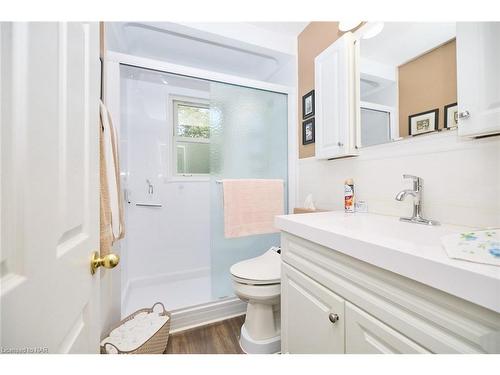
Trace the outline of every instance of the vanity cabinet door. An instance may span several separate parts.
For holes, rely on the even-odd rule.
[[[355,119],[356,114],[354,110],[354,38],[352,33],[346,33],[334,43],[315,58],[315,151],[317,159],[328,159],[348,156],[355,153],[355,141],[354,137]]]
[[[346,348],[347,354],[396,354],[403,353],[407,354],[424,353],[430,353],[429,351],[414,342],[370,315],[348,302],[345,302],[345,309]]]
[[[344,299],[324,287],[290,266],[282,264],[282,353],[344,353],[344,334]]]
[[[499,40],[500,34],[500,22],[465,22],[457,24],[457,81],[459,114],[458,135],[474,137],[491,134],[500,133],[500,44]]]

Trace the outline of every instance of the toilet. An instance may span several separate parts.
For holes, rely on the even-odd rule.
[[[252,354],[268,354],[280,352],[281,341],[280,330],[280,298],[281,276],[281,262],[280,249],[275,246],[266,251],[263,255],[236,263],[230,269],[235,294],[241,299],[247,303],[247,309],[245,321],[241,329],[240,346],[245,353]]]

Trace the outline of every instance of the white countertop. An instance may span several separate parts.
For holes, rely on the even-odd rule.
[[[425,284],[500,313],[500,267],[469,262],[449,258],[441,245],[440,238],[448,234],[467,231],[471,228],[447,225],[442,225],[434,227],[402,222],[396,217],[364,213],[345,213],[340,211],[276,216],[275,224],[281,230],[330,248],[350,256]]]

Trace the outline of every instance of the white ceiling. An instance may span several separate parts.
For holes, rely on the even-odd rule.
[[[452,22],[385,22],[382,32],[374,37],[369,39],[362,39],[360,43],[360,52],[361,58],[367,59],[395,67],[405,63],[443,44],[456,36],[456,23]]]
[[[310,22],[248,22],[252,25],[264,29],[275,32],[295,37],[299,35]]]
[[[263,23],[258,25],[247,23],[182,24],[165,22],[144,23],[136,22],[110,22],[106,24],[108,48],[113,51],[214,71],[246,77],[259,80],[268,80],[284,66],[295,60],[294,56],[277,49],[269,48],[275,45],[279,47],[290,43],[290,50],[296,51],[295,44],[297,38],[289,33],[297,33],[300,27],[297,23],[284,23],[280,26],[276,23]],[[269,28],[278,29],[282,31],[273,31]]]

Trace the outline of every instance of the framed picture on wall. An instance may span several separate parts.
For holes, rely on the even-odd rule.
[[[439,109],[434,109],[432,110],[415,114],[409,116],[408,120],[409,124],[409,135],[413,136],[432,132],[437,131],[438,127]]]
[[[314,94],[314,90],[313,90],[308,93],[302,97],[302,103],[303,119],[305,119],[314,116],[315,101]]]
[[[315,141],[315,123],[314,118],[307,120],[302,123],[302,144],[304,145],[312,143],[316,142]]]
[[[444,127],[449,129],[456,128],[458,125],[458,107],[457,103],[454,103],[444,106]]]

